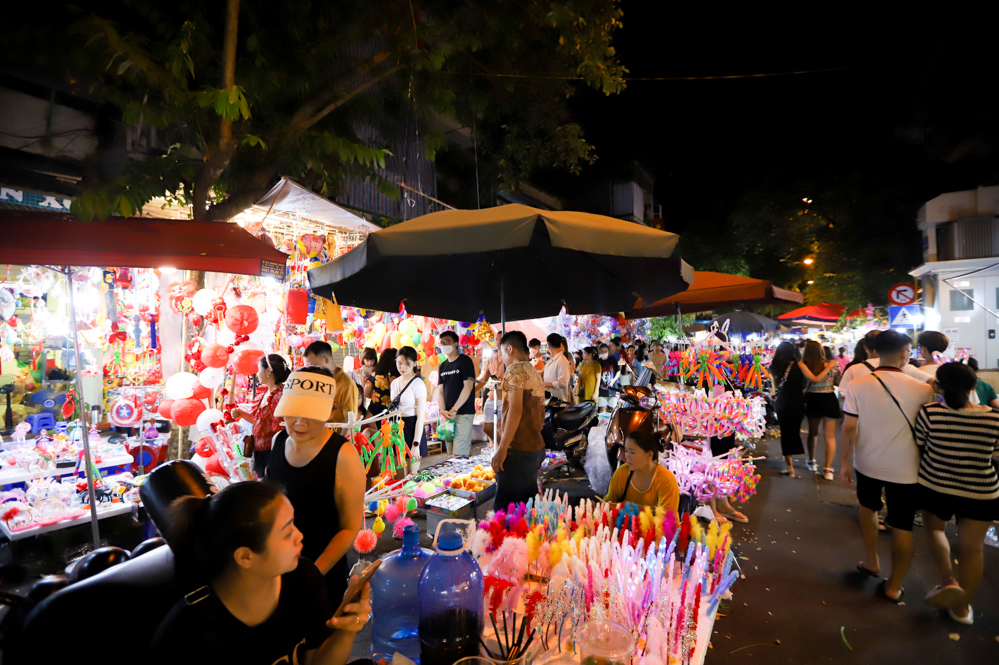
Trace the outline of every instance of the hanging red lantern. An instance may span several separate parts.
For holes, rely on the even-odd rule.
[[[225,367],[229,360],[229,353],[226,347],[213,343],[208,343],[202,351],[200,359],[207,367],[216,368]]]
[[[190,398],[185,399],[175,400],[171,406],[171,415],[174,422],[179,426],[191,426],[196,425],[198,416],[207,409],[201,400]]]
[[[203,385],[199,380],[198,382],[194,384],[192,397],[199,400],[208,399],[211,395],[211,390]]]
[[[263,350],[245,349],[238,352],[233,358],[232,367],[236,374],[249,375],[255,374],[258,370],[259,364],[259,360],[263,355]]]
[[[251,334],[258,328],[259,322],[259,316],[256,310],[250,305],[238,305],[229,309],[225,316],[225,326],[236,335],[247,335]]]
[[[225,471],[216,455],[212,455],[206,464],[205,471],[210,476],[214,475],[215,476],[228,477],[228,473]]]
[[[302,325],[306,324],[308,316],[308,293],[306,289],[293,289],[288,290],[286,299],[285,314],[286,323],[292,325]]]
[[[160,402],[157,411],[158,415],[164,418],[168,419],[172,419],[171,411],[174,400],[170,399],[165,399]]]
[[[207,458],[211,457],[213,454],[212,443],[208,437],[203,437],[195,444],[195,454],[200,457]]]

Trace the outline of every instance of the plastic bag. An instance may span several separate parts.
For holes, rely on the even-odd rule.
[[[584,467],[593,489],[597,495],[602,497],[607,494],[612,473],[607,457],[605,440],[609,419],[600,419],[599,423],[589,430],[588,443]]]

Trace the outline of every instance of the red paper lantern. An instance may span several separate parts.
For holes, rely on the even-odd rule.
[[[203,385],[200,381],[199,381],[194,384],[192,397],[199,400],[208,399],[211,395],[211,390]]]
[[[286,323],[293,325],[302,325],[306,324],[308,315],[308,292],[304,289],[290,289],[287,294],[285,312]]]
[[[207,437],[203,437],[195,444],[195,453],[201,457],[208,458],[213,455],[211,442]]]
[[[161,417],[168,419],[172,419],[171,411],[174,400],[169,399],[165,399],[160,402],[157,412]]]
[[[225,367],[229,359],[229,354],[226,348],[221,345],[213,343],[208,343],[201,353],[201,360],[207,367],[216,368]]]
[[[197,399],[189,398],[185,399],[175,400],[171,406],[171,415],[174,422],[179,426],[191,426],[196,425],[198,416],[206,409],[204,403]]]
[[[216,455],[212,455],[206,464],[205,471],[209,476],[216,475],[214,476],[228,477],[228,474],[222,466],[217,456]]]
[[[263,355],[263,350],[244,349],[236,353],[233,359],[232,366],[235,373],[245,375],[255,374],[258,370],[259,364],[259,360]]]
[[[225,324],[228,329],[237,335],[248,335],[254,332],[258,328],[259,322],[259,316],[256,310],[250,305],[238,305],[228,310],[225,317]]]

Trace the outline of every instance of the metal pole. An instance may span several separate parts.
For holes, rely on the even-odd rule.
[[[502,335],[506,336],[506,327],[505,304],[504,279],[501,265],[500,284],[500,299],[501,327]]]
[[[72,266],[66,266],[65,273],[67,277],[70,303],[73,340],[76,357],[76,382],[78,397],[78,402],[81,413],[81,436],[84,452],[85,472],[87,480],[90,505],[92,533],[95,550],[100,546],[100,541],[95,488],[95,480],[92,473],[92,458],[89,443],[86,405],[84,401],[82,378],[82,363],[77,326],[77,313],[75,307],[73,272]]]

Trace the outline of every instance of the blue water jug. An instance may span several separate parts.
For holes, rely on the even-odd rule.
[[[433,555],[419,546],[419,526],[409,525],[403,529],[403,544],[402,548],[386,556],[371,581],[372,633],[372,653],[390,657],[398,651],[416,663],[420,663],[419,610],[418,583],[423,570]]]
[[[463,658],[479,654],[478,641],[482,630],[484,581],[480,567],[473,557],[465,551],[461,534],[456,531],[439,535],[436,547],[437,551],[423,570],[419,583],[419,633],[421,645],[421,665],[451,664]]]

